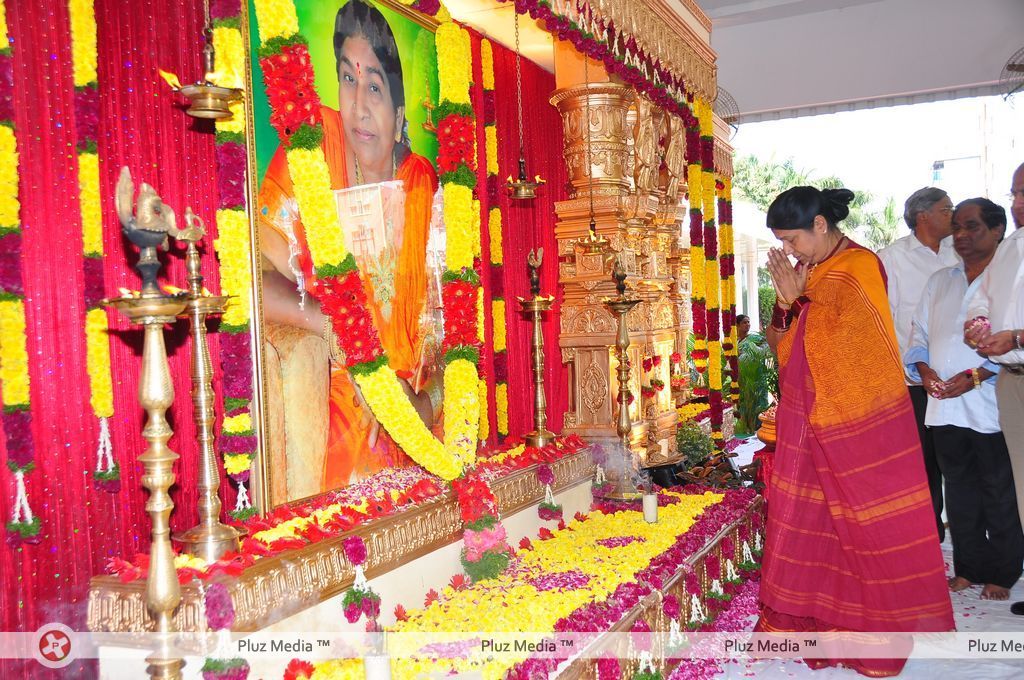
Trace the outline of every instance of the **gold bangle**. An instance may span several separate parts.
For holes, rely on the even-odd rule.
[[[337,336],[333,329],[332,319],[328,315],[324,314],[324,324],[322,336],[327,344],[330,360],[337,363],[344,363],[344,355],[340,347]]]

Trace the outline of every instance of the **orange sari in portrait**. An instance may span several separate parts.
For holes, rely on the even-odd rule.
[[[390,366],[400,377],[411,378],[417,370],[420,357],[420,317],[427,295],[426,253],[433,197],[439,183],[432,164],[422,156],[411,154],[397,167],[395,179],[402,181],[405,195],[402,241],[395,269],[390,315],[385,315],[364,275],[365,289]],[[374,446],[370,446],[372,421],[365,412],[348,372],[342,367],[332,366],[330,386],[330,428],[322,489],[329,490],[359,480],[385,468],[409,465],[411,461],[381,428]],[[259,191],[258,206],[263,221],[288,241],[287,233],[274,217],[288,211],[295,196],[283,148],[278,150],[268,167]],[[339,112],[322,106],[324,134],[322,145],[330,172],[331,188],[335,190],[348,188],[345,139]],[[300,251],[297,259],[305,278],[306,291],[315,291],[315,276],[302,225],[295,219],[292,230]]]
[[[949,631],[955,627],[915,421],[906,389],[880,262],[872,252],[853,244],[814,269],[805,294],[810,300],[779,345],[781,401],[777,413],[778,438],[768,511],[762,578],[760,631],[827,631],[904,632]],[[860,659],[805,659],[812,668],[843,663],[868,676],[897,675],[905,663],[910,644],[905,640],[883,648],[898,658]]]

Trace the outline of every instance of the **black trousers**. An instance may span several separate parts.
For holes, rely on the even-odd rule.
[[[953,547],[954,573],[974,583],[986,583],[1011,588],[1021,576],[1024,559],[1024,538],[1018,514],[1013,476],[1006,443],[1002,433],[986,434],[956,426],[932,427],[936,451],[946,486],[946,505]]]
[[[932,429],[925,426],[925,421],[928,399],[926,390],[921,386],[909,386],[908,388],[912,403],[924,457],[924,463],[940,542],[945,540],[945,527],[942,519],[943,503],[943,496],[942,473],[936,457],[936,453],[933,438]]]

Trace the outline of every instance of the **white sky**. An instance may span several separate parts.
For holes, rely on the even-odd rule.
[[[907,196],[920,187],[933,185],[946,189],[955,203],[970,197],[983,195],[1008,208],[1011,172],[1024,160],[1024,94],[1007,101],[998,96],[863,110],[741,125],[732,141],[737,157],[753,154],[764,160],[794,158],[795,166],[816,176],[837,175],[852,189],[869,191],[875,198],[874,208],[880,208],[891,194],[900,212]],[[933,162],[946,161],[940,176],[933,179]],[[899,235],[909,233],[904,224]]]

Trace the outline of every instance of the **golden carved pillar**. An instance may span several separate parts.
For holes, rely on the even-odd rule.
[[[630,344],[628,352],[631,361],[630,390],[635,399],[629,408],[633,426],[629,442],[650,466],[673,462],[676,453],[674,436],[676,416],[670,392],[669,357],[676,348],[678,321],[673,292],[675,280],[670,258],[678,230],[677,224],[658,224],[657,215],[669,188],[660,171],[666,151],[665,118],[663,112],[626,85],[593,81],[557,89],[550,99],[562,115],[565,157],[571,186],[571,199],[557,203],[560,283],[563,287],[560,344],[563,362],[568,364],[570,402],[564,428],[592,440],[617,441],[616,428],[618,391],[614,373],[617,367],[614,349],[616,325],[601,300],[615,295],[611,272],[613,261],[618,257],[627,273],[628,296],[642,301],[627,316]],[[592,207],[596,231],[610,242],[608,255],[592,254],[581,249],[576,241],[588,234]],[[642,387],[651,385],[653,379],[665,385],[659,392],[644,398]],[[644,372],[644,357],[662,356],[661,365]],[[604,73],[598,67],[589,66],[590,73]]]

